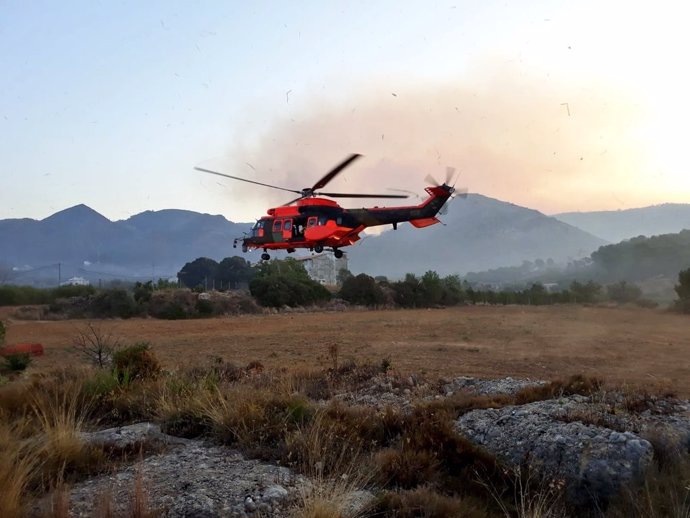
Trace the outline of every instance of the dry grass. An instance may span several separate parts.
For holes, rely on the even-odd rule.
[[[640,308],[607,308],[572,306],[525,307],[465,306],[438,310],[398,310],[337,313],[300,313],[259,316],[255,315],[187,321],[165,321],[150,319],[134,319],[108,322],[108,331],[125,342],[148,341],[165,368],[198,363],[198,358],[213,355],[244,364],[259,358],[267,370],[293,366],[324,369],[334,366],[328,345],[337,343],[339,367],[349,359],[377,364],[384,358],[391,357],[393,369],[409,374],[425,370],[432,375],[494,377],[564,378],[577,373],[605,379],[610,383],[632,385],[636,388],[653,387],[654,391],[672,386],[682,398],[690,396],[690,350],[687,346],[687,316]],[[71,349],[76,327],[86,323],[71,321],[44,322],[12,321],[8,327],[7,343],[38,342],[45,344],[46,354],[29,369],[72,365],[78,356]]]

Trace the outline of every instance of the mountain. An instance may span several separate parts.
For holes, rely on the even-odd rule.
[[[48,277],[53,284],[57,275],[57,263],[60,263],[60,273],[62,280],[77,274],[92,280],[144,276],[168,277],[175,274],[188,261],[204,255],[218,260],[238,253],[232,246],[232,239],[248,230],[251,224],[230,222],[223,217],[181,210],[147,211],[124,220],[113,222],[85,205],[78,205],[54,214],[42,220],[24,219],[0,220],[0,264],[20,269],[15,282],[39,281]]]
[[[387,231],[378,236],[367,237],[348,252],[349,267],[354,273],[365,272],[372,275],[384,275],[397,278],[407,273],[422,273],[428,270],[434,270],[441,274],[463,273],[520,264],[525,260],[552,259],[556,262],[565,262],[587,256],[607,242],[584,231],[537,211],[476,194],[471,194],[465,199],[456,199],[450,203],[448,213],[440,218],[444,224],[417,230],[406,224],[400,225],[398,230]]]
[[[679,232],[685,229],[690,229],[690,204],[673,204],[669,203],[641,208],[613,211],[579,212],[560,213],[553,216],[559,220],[582,229],[605,240],[612,242],[617,242],[642,235],[649,236]]]

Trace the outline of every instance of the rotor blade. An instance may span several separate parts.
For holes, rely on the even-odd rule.
[[[438,187],[440,185],[437,180],[433,178],[434,177],[429,174],[425,177],[425,181],[428,183]]]
[[[407,195],[401,195],[379,194],[366,194],[344,193],[331,193],[319,192],[314,194],[318,196],[325,196],[337,198],[389,198],[404,199],[410,197]]]
[[[288,206],[300,200],[305,198],[305,196],[301,196],[299,197],[294,199],[288,202],[283,204],[282,206]]]
[[[296,190],[288,189],[276,186],[255,181],[233,176],[206,169],[199,167],[194,167],[195,170],[224,177],[237,180],[268,187],[276,189],[300,194],[302,191]]]
[[[335,167],[325,175],[318,181],[313,185],[312,190],[316,190],[324,187],[337,175],[344,169],[357,159],[363,155],[354,153]]]
[[[447,166],[446,171],[446,177],[445,184],[449,186],[455,174],[455,168],[450,166]]]

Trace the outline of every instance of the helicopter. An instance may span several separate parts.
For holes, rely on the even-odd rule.
[[[446,181],[441,184],[428,174],[425,180],[432,185],[425,188],[428,197],[415,206],[375,207],[352,209],[343,208],[330,198],[378,198],[401,199],[408,198],[408,194],[376,194],[323,192],[319,191],[362,155],[354,153],[345,159],[328,172],[312,186],[300,190],[290,189],[230,175],[196,166],[198,171],[298,194],[299,196],[281,206],[268,209],[267,214],[256,221],[247,235],[233,239],[234,248],[240,241],[242,252],[257,249],[264,249],[260,259],[266,261],[270,259],[269,250],[284,250],[291,254],[301,247],[320,254],[327,248],[332,249],[336,258],[343,257],[342,247],[350,246],[360,240],[360,234],[365,228],[390,224],[395,230],[400,222],[408,222],[417,228],[423,228],[441,222],[435,217],[457,190],[450,185],[455,169],[447,167]],[[466,190],[462,189],[459,194],[466,197]]]

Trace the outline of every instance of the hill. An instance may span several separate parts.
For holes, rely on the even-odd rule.
[[[456,199],[449,206],[448,214],[441,217],[444,224],[416,230],[409,225],[401,225],[397,231],[387,231],[378,236],[366,238],[349,251],[350,268],[354,273],[364,272],[375,275],[399,277],[407,273],[422,273],[428,270],[434,270],[441,274],[464,273],[512,265],[518,265],[527,260],[552,258],[554,262],[566,262],[587,256],[601,245],[606,244],[604,240],[540,212],[477,194],[471,194],[465,199]]]
[[[144,276],[165,277],[174,275],[185,262],[200,256],[221,259],[238,252],[232,248],[232,239],[248,230],[250,223],[233,223],[220,216],[181,210],[146,211],[121,221],[111,221],[85,205],[77,205],[54,214],[42,220],[24,219],[0,220],[0,264],[25,270],[4,275],[12,282],[46,281],[54,284],[58,275],[57,266],[59,262],[61,279],[76,275],[92,280]]]
[[[564,222],[582,229],[609,242],[617,242],[642,235],[647,236],[680,232],[685,229],[690,229],[690,204],[662,204],[647,207],[615,211],[575,212],[555,214],[554,217]]]

